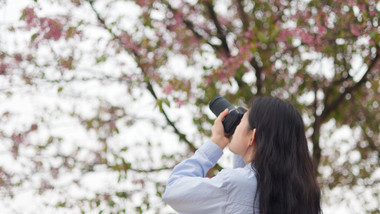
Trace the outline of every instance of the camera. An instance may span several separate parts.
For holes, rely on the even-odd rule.
[[[225,134],[226,138],[232,136],[237,126],[240,122],[244,114],[247,110],[245,108],[241,107],[236,107],[231,104],[224,98],[220,96],[216,96],[209,104],[209,107],[212,112],[218,117],[220,113],[224,111],[227,107],[229,109],[229,113],[224,118],[222,122],[224,127]]]

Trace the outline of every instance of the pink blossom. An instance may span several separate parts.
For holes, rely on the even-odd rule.
[[[213,75],[210,75],[205,78],[205,82],[208,84],[211,84],[212,83]]]
[[[185,81],[184,84],[186,87],[190,89],[191,87],[191,82],[189,81]]]
[[[348,0],[348,5],[351,7],[355,5],[355,4],[354,0]]]
[[[324,20],[325,25],[328,25],[329,21],[329,17],[327,16],[328,15],[324,16],[323,20]],[[335,12],[338,13],[340,12]]]
[[[123,33],[125,34],[120,35],[119,38],[119,39],[122,43],[122,47],[126,49],[130,49],[136,51],[134,52],[138,52],[138,48],[139,49],[136,43],[134,42],[129,34]]]
[[[29,131],[34,131],[38,129],[38,125],[36,124],[32,124]]]
[[[182,13],[179,11],[175,13],[174,18],[176,21],[176,23],[181,23],[182,21]]]
[[[285,7],[281,2],[280,0],[275,0],[275,5],[279,7],[280,11],[281,10],[285,9]]]
[[[110,131],[112,132],[113,131],[117,131],[117,127],[115,121],[116,120],[111,120],[108,125],[109,125]]]
[[[318,35],[315,39],[314,43],[316,44],[314,45],[317,51],[322,51],[324,48],[324,46],[320,44],[322,44],[322,38],[319,36]]]
[[[192,44],[192,47],[195,48],[200,46],[200,41],[198,37],[194,36],[190,36],[189,41],[190,44]]]
[[[58,62],[60,62],[60,66],[61,66],[66,69],[72,69],[73,67],[73,57],[71,56],[66,59],[62,59]]]
[[[276,41],[281,42],[283,42],[287,41],[287,37],[290,36],[291,36],[292,32],[291,30],[287,29],[282,29],[279,31],[279,35],[276,39]]]
[[[13,157],[15,160],[18,156],[19,152],[19,146],[18,145],[16,146],[15,144],[14,147],[13,145],[11,151],[12,153]]]
[[[168,95],[172,93],[172,91],[177,87],[173,86],[175,85],[170,84],[166,85],[162,90],[163,90],[163,93],[168,94]]]
[[[22,60],[22,55],[18,53],[14,55],[14,58],[17,63],[21,62]]]
[[[218,80],[222,82],[223,83],[227,83],[228,81],[227,74],[226,76],[227,70],[223,69],[222,68],[222,72],[218,75]]]
[[[178,108],[185,104],[185,101],[181,99],[176,99],[173,101],[177,104],[176,105]]]
[[[40,192],[42,192],[46,190],[53,189],[53,187],[50,182],[44,179],[43,181],[42,179]]]
[[[6,74],[4,73],[7,71],[8,65],[4,63],[1,63],[0,66],[0,75]]]
[[[371,15],[369,16],[373,16],[377,15],[378,11],[377,13],[376,9],[370,9],[369,14]]]
[[[309,34],[304,31],[300,31],[300,33],[301,41],[306,44],[310,44],[313,43],[314,39],[314,36],[313,36]]]
[[[58,21],[48,18],[41,18],[41,28],[46,31],[44,37],[42,38],[46,39],[50,39],[51,38],[56,41],[60,39],[62,35],[62,26]]]
[[[51,171],[52,177],[55,179],[58,177],[59,169],[57,168],[52,168]]]
[[[317,31],[319,36],[323,36],[325,34],[326,30],[326,28],[325,27],[321,25],[317,25],[318,29],[318,31]]]
[[[366,4],[359,4],[356,6],[358,6],[361,12],[366,12]]]
[[[33,55],[29,54],[26,56],[26,60],[28,61],[32,61],[33,59]]]
[[[360,29],[356,26],[352,24],[350,24],[350,29],[351,33],[355,35],[356,36],[360,36],[360,32],[359,31]]]
[[[175,23],[170,26],[169,30],[175,31],[179,28],[180,28],[183,22],[182,15],[183,15],[181,11],[177,11],[174,15],[174,17],[173,17],[175,21]]]
[[[13,134],[11,137],[11,138],[13,141],[15,145],[20,145],[23,141],[24,138],[23,135],[19,134]]]
[[[305,9],[307,10],[297,12],[293,17],[293,18],[306,20],[310,18],[311,16],[310,9]]]
[[[220,24],[225,26],[229,24],[229,22],[227,18],[223,16],[219,15],[218,18],[218,22],[219,20]]]
[[[33,9],[31,8],[25,8],[23,12],[24,12],[24,17],[27,24],[27,29],[29,29],[36,26],[36,22],[35,21],[37,17],[36,16]]]
[[[135,3],[142,7],[145,7],[150,5],[151,3],[151,1],[149,0],[138,0],[134,1],[137,2]]]

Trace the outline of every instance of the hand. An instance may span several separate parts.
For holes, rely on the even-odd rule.
[[[220,113],[216,120],[215,119],[214,124],[212,128],[212,134],[211,141],[215,143],[223,150],[227,145],[229,141],[229,138],[225,137],[224,127],[222,121],[224,117],[229,113],[228,109],[226,109],[221,113]]]

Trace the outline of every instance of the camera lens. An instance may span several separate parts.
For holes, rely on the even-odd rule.
[[[233,110],[235,107],[231,104],[224,98],[220,96],[217,96],[210,102],[209,107],[213,113],[217,116],[227,108],[229,109],[229,111]]]
[[[229,112],[222,121],[226,137],[230,137],[234,132],[236,127],[240,122],[244,114],[247,110],[241,107],[236,108],[236,107],[231,104],[224,98],[220,96],[217,96],[210,102],[209,107],[214,114],[218,117],[220,113],[224,111],[227,107],[229,110]]]

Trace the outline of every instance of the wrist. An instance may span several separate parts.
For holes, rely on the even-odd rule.
[[[228,142],[227,143],[227,144],[223,142],[223,139],[216,137],[211,137],[211,138],[210,140],[221,148],[222,150],[227,146]]]
[[[217,162],[223,154],[223,150],[215,143],[213,142],[209,139],[199,148],[197,152],[199,152],[205,154],[209,160],[213,163],[213,165],[217,163]]]

